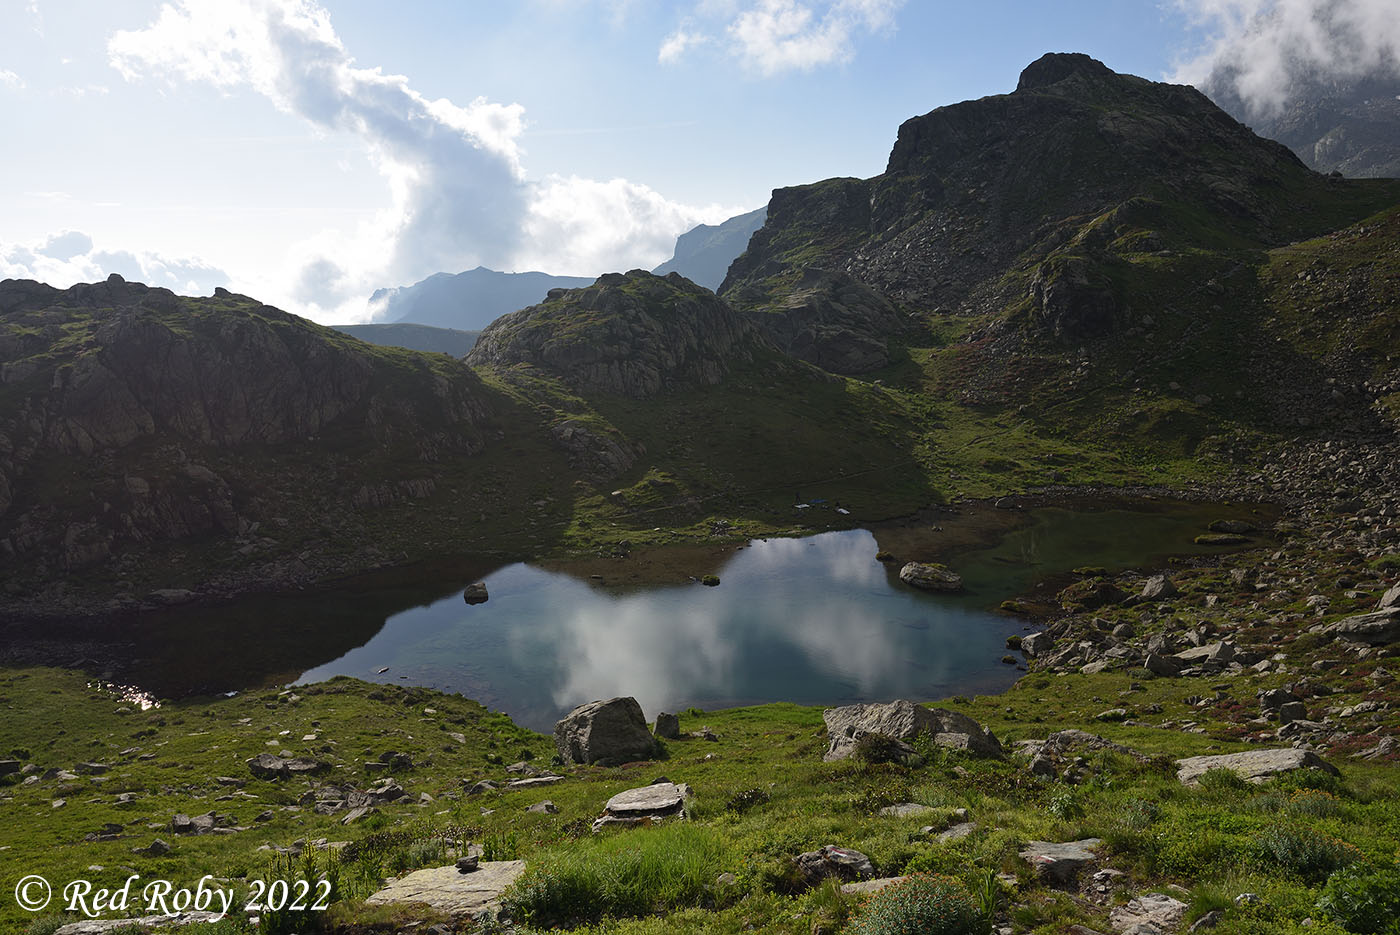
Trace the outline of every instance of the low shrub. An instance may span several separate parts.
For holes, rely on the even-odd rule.
[[[1400,935],[1400,868],[1394,865],[1378,868],[1358,863],[1336,871],[1329,876],[1317,906],[1327,916],[1357,935]]]
[[[977,935],[986,928],[973,897],[958,879],[920,874],[879,891],[867,902],[851,929],[854,935]]]
[[[705,829],[685,824],[674,824],[573,842],[569,846],[536,855],[523,875],[504,898],[503,905],[512,917],[537,926],[571,925],[611,918],[634,917],[714,903],[713,881],[723,871],[726,852],[719,838]]]
[[[1274,825],[1255,835],[1251,843],[1255,856],[1264,863],[1275,865],[1296,874],[1305,880],[1319,880],[1336,870],[1356,860],[1360,853],[1356,848],[1344,841],[1305,826],[1286,824]]]

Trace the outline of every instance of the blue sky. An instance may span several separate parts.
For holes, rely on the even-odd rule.
[[[362,319],[370,290],[476,266],[582,275],[657,264],[683,230],[761,206],[773,188],[839,175],[868,176],[881,172],[900,121],[947,103],[1013,90],[1020,69],[1046,51],[1087,51],[1116,70],[1164,79],[1270,5],[1308,7],[1324,0],[985,0],[975,4],[925,0],[518,0],[513,3],[344,0],[0,0],[0,119],[6,129],[0,190],[0,276],[31,276],[62,285],[114,271],[192,293],[223,284],[322,321]]]

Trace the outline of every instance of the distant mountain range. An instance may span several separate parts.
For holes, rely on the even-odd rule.
[[[752,235],[763,225],[767,215],[767,206],[754,211],[728,219],[717,226],[699,225],[678,238],[673,257],[655,268],[653,272],[659,276],[675,271],[695,283],[717,292],[733,260],[745,251]]]
[[[445,353],[459,358],[465,355],[475,344],[480,332],[437,327],[406,322],[395,322],[332,326],[340,331],[370,343],[385,346],[395,346],[415,350]]]
[[[551,290],[582,288],[595,282],[591,277],[556,276],[540,272],[506,273],[480,267],[456,274],[438,273],[410,286],[376,290],[369,300],[379,324],[336,327],[371,343],[442,352],[461,357],[473,346],[476,333],[504,314],[542,302]],[[733,260],[743,253],[753,233],[763,225],[767,207],[728,219],[718,225],[700,225],[678,237],[673,257],[653,270],[659,275],[675,272],[715,292]]]
[[[438,273],[410,286],[376,290],[370,298],[370,306],[378,320],[385,322],[402,322],[458,330],[480,330],[501,315],[540,302],[552,288],[580,288],[592,284],[594,277],[555,276],[540,272],[508,273],[478,267],[458,274]]]
[[[1298,88],[1280,112],[1268,114],[1257,113],[1235,92],[1232,72],[1224,70],[1212,76],[1203,89],[1220,106],[1260,135],[1286,144],[1312,169],[1326,173],[1335,171],[1352,178],[1400,178],[1400,76],[1375,76],[1343,81],[1314,80]]]

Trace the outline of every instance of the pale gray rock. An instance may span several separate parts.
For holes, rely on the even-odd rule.
[[[475,871],[462,874],[455,865],[415,871],[393,881],[366,899],[366,903],[376,905],[399,903],[423,903],[452,915],[479,918],[487,912],[499,912],[501,897],[506,888],[517,880],[526,868],[523,860],[508,861],[480,861]]]
[[[1229,769],[1247,781],[1260,783],[1277,774],[1297,769],[1310,768],[1320,769],[1333,775],[1340,775],[1338,770],[1313,752],[1292,748],[1271,748],[1220,755],[1185,758],[1176,761],[1178,780],[1188,786],[1198,786],[1200,777],[1210,769]]]
[[[245,761],[247,766],[254,775],[263,779],[282,779],[291,776],[317,774],[330,768],[330,764],[309,758],[295,757],[288,758],[268,753],[262,753]]]
[[[1029,658],[1034,658],[1045,653],[1054,643],[1054,639],[1047,631],[1039,631],[1022,637],[1020,650]]]
[[[612,797],[606,804],[603,815],[594,821],[593,830],[598,831],[607,826],[620,824],[629,825],[645,824],[664,820],[685,818],[684,803],[690,792],[689,787],[683,784],[678,785],[667,781],[661,781],[649,785],[624,791]]]
[[[221,917],[217,912],[188,911],[171,915],[146,916],[137,918],[94,919],[68,923],[55,930],[53,935],[105,935],[112,932],[123,931],[139,926],[143,930],[150,928],[175,928],[198,924],[211,924],[219,921]]]
[[[955,749],[962,749],[979,756],[1002,756],[1002,747],[994,736],[975,720],[965,715],[944,709],[929,709],[908,700],[902,699],[884,704],[859,704],[826,710],[822,715],[828,731],[829,747],[823,760],[832,761],[847,758],[852,754],[860,738],[869,733],[878,733],[904,741],[911,741],[921,734],[929,734],[938,745]]]
[[[1133,898],[1125,905],[1114,908],[1110,914],[1110,923],[1120,932],[1132,931],[1136,926],[1154,926],[1157,932],[1174,932],[1187,911],[1187,904],[1164,894],[1147,894]]]
[[[922,816],[936,811],[936,809],[922,804],[905,802],[883,807],[879,811],[880,816],[903,818]]]
[[[873,894],[890,886],[907,880],[908,876],[899,876],[895,877],[887,877],[842,884],[840,888],[843,894],[862,896]]]
[[[848,882],[873,879],[876,872],[868,856],[858,851],[833,845],[826,845],[816,851],[799,854],[793,860],[808,886],[816,886],[829,877]]]
[[[1394,608],[1400,608],[1400,583],[1397,583],[1384,593],[1378,602],[1377,607],[1378,610],[1384,610]]]
[[[1139,595],[1139,600],[1145,602],[1166,600],[1178,596],[1180,592],[1172,580],[1166,574],[1158,574],[1147,579]]]
[[[633,697],[618,697],[605,701],[594,701],[577,707],[555,725],[554,736],[558,753],[565,763],[612,765],[655,757],[657,750],[657,743],[651,734],[639,703]]]
[[[940,564],[915,562],[909,562],[902,567],[899,573],[900,580],[918,589],[942,592],[954,592],[962,590],[963,582],[960,576]]]
[[[1344,638],[1377,646],[1388,644],[1400,640],[1400,606],[1394,606],[1389,608],[1347,618],[1325,627],[1322,631],[1322,635]]]
[[[1021,858],[1031,864],[1038,876],[1055,883],[1070,883],[1081,869],[1097,860],[1094,850],[1101,842],[1097,837],[1070,842],[1058,843],[1030,841],[1018,853]]]
[[[938,834],[937,839],[939,843],[945,844],[968,837],[980,828],[979,824],[975,822],[961,822]]]

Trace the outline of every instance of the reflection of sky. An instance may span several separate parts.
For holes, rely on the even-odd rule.
[[[891,581],[885,567],[874,560],[876,545],[872,534],[858,530],[806,538],[762,540],[736,552],[721,572],[722,586],[661,587],[624,595],[607,594],[568,576],[517,564],[488,576],[489,602],[469,607],[458,596],[393,616],[371,641],[332,662],[303,674],[303,682],[338,674],[427,685],[472,696],[536,729],[549,729],[557,717],[579,703],[621,695],[636,696],[648,716],[689,706],[716,707],[780,700],[817,704],[906,696],[927,697],[1007,685],[1013,672],[999,662],[1006,636],[1019,626],[955,599],[920,593]]]

